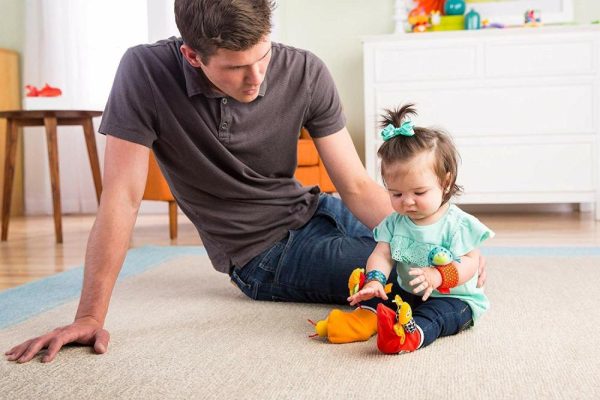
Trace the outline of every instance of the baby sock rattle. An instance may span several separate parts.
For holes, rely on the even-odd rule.
[[[377,344],[378,348],[382,353],[389,354],[395,354],[414,351],[420,347],[422,343],[422,331],[416,324],[412,316],[412,310],[409,304],[403,301],[398,294],[393,301],[397,306],[398,310],[395,312],[383,304],[380,303],[377,308],[377,325],[378,333]]]
[[[367,340],[377,332],[377,316],[373,310],[360,307],[351,312],[344,312],[338,309],[332,310],[326,319],[315,322],[307,320],[315,326],[315,333],[309,337],[325,337],[329,342],[340,344]],[[365,279],[364,268],[356,268],[351,274],[348,281],[348,289],[351,296],[358,292],[365,284]],[[385,289],[388,294],[391,290],[391,284],[387,284]]]

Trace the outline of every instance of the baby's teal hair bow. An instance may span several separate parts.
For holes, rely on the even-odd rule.
[[[399,135],[408,136],[412,136],[415,134],[414,129],[414,123],[410,120],[406,120],[401,126],[397,128],[392,124],[388,124],[380,133],[381,136],[384,141],[387,141],[394,137]]]

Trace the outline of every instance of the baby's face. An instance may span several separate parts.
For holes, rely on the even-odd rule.
[[[423,152],[407,162],[396,162],[386,165],[384,177],[393,208],[399,214],[408,216],[412,221],[419,225],[426,225],[435,222],[443,212],[440,208],[442,202],[444,190],[433,168],[434,162],[434,152]]]

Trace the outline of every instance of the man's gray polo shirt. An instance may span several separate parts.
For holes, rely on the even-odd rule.
[[[128,50],[121,60],[99,130],[103,133],[152,148],[179,206],[195,225],[215,268],[227,274],[232,266],[242,266],[258,254],[286,236],[289,230],[299,228],[311,218],[318,204],[319,187],[302,187],[293,177],[297,162],[297,142],[301,127],[305,126],[313,137],[321,137],[340,131],[346,124],[333,80],[323,62],[310,52],[275,43],[272,44],[272,56],[258,98],[250,103],[241,103],[214,90],[202,72],[189,64],[180,53],[181,39],[172,38],[155,44],[138,46]]]

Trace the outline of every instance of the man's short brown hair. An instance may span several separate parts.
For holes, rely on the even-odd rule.
[[[203,63],[208,64],[210,57],[221,48],[234,51],[241,51],[246,50],[254,46],[271,31],[271,16],[274,5],[273,0],[175,0],[175,16],[177,26],[185,43],[199,53]]]

